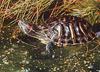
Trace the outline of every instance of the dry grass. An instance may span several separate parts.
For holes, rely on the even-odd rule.
[[[47,7],[54,1],[52,0],[48,1],[50,0],[37,0],[39,1],[35,0],[24,0],[26,1],[22,0],[24,1],[20,0],[16,0],[14,3],[12,0],[6,0],[8,1],[4,0],[3,1],[0,6],[0,13],[1,17],[5,19],[5,18],[10,17],[8,18],[22,19],[28,20],[32,21],[34,19],[36,22],[38,18],[45,9],[47,9]]]
[[[69,14],[76,16],[85,17],[90,21],[88,22],[95,23],[100,20],[97,19],[100,19],[99,15],[95,15],[97,14],[95,12],[99,9],[96,6],[95,2],[92,0],[62,0],[62,2],[59,0],[56,3],[55,0],[13,0],[15,1],[11,0],[1,0],[0,9],[0,19],[1,17],[4,21],[5,18],[22,19],[23,19],[30,22],[34,23],[38,23],[39,19],[42,20],[43,20],[43,13],[46,12],[50,11],[51,12],[50,16],[57,16],[65,14],[64,15],[71,13]]]

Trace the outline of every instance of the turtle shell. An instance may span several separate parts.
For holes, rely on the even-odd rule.
[[[60,46],[61,46],[64,45],[62,46],[70,45],[83,44],[91,41],[96,38],[94,31],[93,33],[91,24],[87,23],[89,22],[87,21],[82,18],[81,18],[74,16],[66,16],[59,18],[55,18],[52,20],[48,21],[48,27],[49,25],[48,34],[47,32],[49,39],[50,37],[51,41],[53,41],[55,45]]]

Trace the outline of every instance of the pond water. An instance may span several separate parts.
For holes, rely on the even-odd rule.
[[[7,25],[3,27],[0,34],[0,72],[91,72],[89,71],[96,72],[100,72],[100,46],[98,42],[100,39],[96,40],[93,41],[87,44],[81,45],[72,46],[68,46],[65,48],[60,48],[55,46],[53,51],[52,56],[44,53],[45,49],[45,45],[44,45],[37,39],[28,37],[24,35],[21,35],[20,38],[22,40],[20,40],[16,38],[12,38],[12,34],[14,29],[16,29],[16,27],[7,26]],[[24,43],[23,41],[24,39]]]

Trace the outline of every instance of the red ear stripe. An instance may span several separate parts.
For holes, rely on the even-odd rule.
[[[27,24],[28,28],[28,29],[32,30],[32,25],[31,24]]]

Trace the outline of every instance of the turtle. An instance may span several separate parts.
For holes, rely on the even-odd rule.
[[[92,25],[86,20],[85,19],[80,17],[67,15],[68,16],[58,17],[53,17],[49,18],[46,22],[45,20],[45,24],[34,25],[36,24],[31,25],[21,20],[18,21],[18,25],[22,32],[27,35],[31,37],[33,37],[38,39],[42,42],[40,43],[46,44],[45,49],[47,53],[51,53],[50,52],[53,47],[53,45],[55,45],[61,47],[65,47],[68,45],[72,46],[70,45],[84,44],[90,42],[96,38],[96,34],[94,33],[92,29]]]

